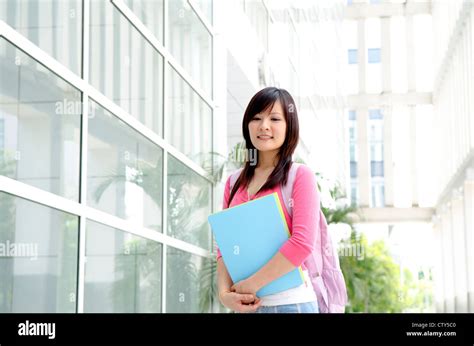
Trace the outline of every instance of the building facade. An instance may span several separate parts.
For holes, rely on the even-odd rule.
[[[438,246],[436,250],[440,255],[436,264],[436,309],[440,312],[474,312],[474,227],[473,223],[474,209],[474,87],[474,58],[473,54],[474,40],[474,7],[471,1],[433,1],[432,8],[434,32],[437,38],[434,47],[435,68],[436,74],[433,93],[435,142],[433,147],[437,168],[434,172],[436,179],[435,189],[437,198],[436,203],[436,211],[433,217],[434,230]]]
[[[437,312],[473,312],[474,261],[472,255],[474,244],[472,218],[474,211],[472,181],[473,177],[472,140],[474,132],[472,117],[473,84],[473,5],[468,1],[355,1],[348,1],[345,14],[348,88],[348,111],[352,201],[360,206],[364,217],[362,223],[377,223],[382,232],[386,226],[388,238],[394,226],[409,222],[416,226],[406,228],[405,239],[420,239],[409,231],[422,231],[415,223],[431,226],[434,243],[429,239],[421,239],[416,251],[420,260],[428,256],[432,258],[435,303]]]
[[[190,312],[209,311],[212,301],[212,240],[206,216],[213,211],[213,176],[208,164],[214,147],[213,128],[215,113],[214,93],[212,1],[161,1],[141,0],[109,1],[83,0],[13,1],[1,0],[0,5],[0,213],[0,312]]]

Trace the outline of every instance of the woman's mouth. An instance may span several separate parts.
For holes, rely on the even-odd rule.
[[[274,138],[272,136],[264,135],[260,135],[262,136],[257,136],[257,139],[264,141],[270,140]]]

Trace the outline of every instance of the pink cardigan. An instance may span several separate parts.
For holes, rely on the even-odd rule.
[[[315,238],[315,233],[317,229],[317,219],[320,202],[320,198],[314,173],[306,165],[302,165],[297,171],[294,183],[292,196],[293,210],[293,216],[291,219],[283,202],[280,185],[273,188],[262,191],[251,197],[250,200],[277,192],[282,203],[283,210],[291,235],[291,237],[282,246],[279,251],[284,256],[295,266],[301,266],[306,269],[303,263],[313,250]],[[241,187],[234,196],[230,206],[231,207],[244,203],[248,201],[247,191]],[[230,176],[226,182],[224,194],[223,209],[226,209],[230,195]],[[217,259],[221,258],[221,254],[218,248],[217,253]]]

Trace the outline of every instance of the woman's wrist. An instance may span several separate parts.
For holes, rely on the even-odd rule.
[[[230,288],[226,289],[223,289],[218,291],[218,296],[220,301],[222,302],[223,295],[227,293],[230,293]]]

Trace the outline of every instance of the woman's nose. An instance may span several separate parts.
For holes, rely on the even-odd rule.
[[[268,129],[269,127],[269,123],[267,119],[263,119],[260,124],[260,129]]]

